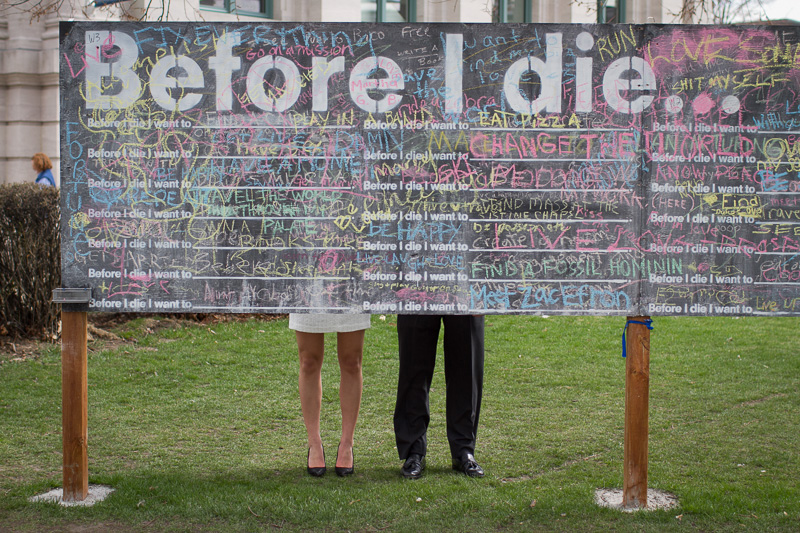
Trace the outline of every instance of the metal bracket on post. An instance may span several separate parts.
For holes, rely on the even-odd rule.
[[[91,299],[91,288],[57,288],[52,290],[52,302],[59,304],[74,304],[89,303]]]

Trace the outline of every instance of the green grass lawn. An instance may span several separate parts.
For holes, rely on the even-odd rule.
[[[486,317],[486,383],[476,457],[487,472],[484,479],[470,479],[451,470],[444,424],[444,378],[440,358],[431,395],[432,416],[426,472],[421,480],[402,480],[392,427],[397,368],[395,316],[373,317],[365,348],[363,405],[356,433],[356,476],[312,478],[305,473],[306,446],[297,390],[296,346],[285,320],[232,321],[207,325],[177,321],[164,328],[152,328],[152,318],[140,317],[113,330],[131,341],[111,349],[93,341],[89,354],[89,483],[111,485],[116,491],[106,500],[90,508],[65,508],[55,504],[28,502],[30,497],[61,485],[60,352],[58,346],[46,345],[37,357],[16,361],[0,355],[0,531],[259,531],[264,530],[387,531],[800,531],[800,318],[655,318],[651,341],[649,486],[676,494],[681,505],[674,510],[627,513],[599,507],[593,502],[596,488],[622,488],[625,366],[621,354],[622,318],[572,317]],[[338,371],[331,334],[323,378],[323,437],[331,468],[338,440]]]

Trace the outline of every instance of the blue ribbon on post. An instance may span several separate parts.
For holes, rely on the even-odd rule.
[[[627,320],[622,333],[622,357],[626,359],[626,340],[625,336],[628,325],[632,323],[646,326],[649,330],[653,330],[652,319],[648,319],[644,321],[631,320]]]

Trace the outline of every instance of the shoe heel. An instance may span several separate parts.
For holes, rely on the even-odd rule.
[[[319,477],[323,476],[326,472],[326,466],[318,467],[312,467],[308,466],[308,463],[310,459],[310,447],[308,450],[307,462],[307,470],[308,474],[314,477]],[[324,460],[324,447],[323,449],[323,462]]]
[[[344,477],[349,476],[354,474],[354,469],[355,463],[354,452],[352,452],[353,459],[353,463],[351,467],[343,467],[335,466],[335,471],[336,475],[340,477]],[[337,461],[339,453],[339,447],[337,447]]]

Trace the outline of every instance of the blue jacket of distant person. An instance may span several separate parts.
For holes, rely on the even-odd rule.
[[[36,179],[35,183],[44,186],[55,186],[55,182],[52,173],[50,169],[46,169],[39,173]]]

